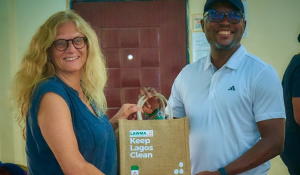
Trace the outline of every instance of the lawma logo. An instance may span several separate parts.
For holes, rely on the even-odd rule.
[[[146,135],[146,132],[130,132],[130,135]]]
[[[153,130],[131,130],[130,133],[130,137],[153,137]]]

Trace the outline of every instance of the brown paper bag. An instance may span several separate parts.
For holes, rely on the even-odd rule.
[[[187,117],[180,119],[173,119],[173,116],[169,116],[169,120],[141,120],[141,117],[139,113],[139,120],[131,121],[133,120],[119,119],[119,131],[120,153],[120,175],[168,175],[179,174],[189,175],[191,174],[190,165],[189,138],[189,132],[188,119]],[[168,113],[172,115],[172,111]]]

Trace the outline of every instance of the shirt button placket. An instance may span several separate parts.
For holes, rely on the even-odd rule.
[[[209,96],[208,98],[210,99],[214,97],[215,89],[217,85],[218,78],[220,73],[220,70],[216,71],[212,76],[212,78],[209,91]]]

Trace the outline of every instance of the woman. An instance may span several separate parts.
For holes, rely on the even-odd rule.
[[[284,99],[286,112],[286,122],[285,139],[284,150],[282,154],[280,155],[283,161],[287,167],[290,174],[293,175],[300,175],[300,153],[299,149],[300,145],[300,53],[293,57],[288,66],[284,74],[282,82],[284,95]],[[300,44],[300,33],[298,39]]]
[[[28,169],[28,175],[51,175],[70,174],[115,175],[117,170],[117,158],[116,143],[113,130],[117,128],[117,123],[118,119],[123,118],[136,119],[130,115],[138,111],[137,105],[129,104],[125,104],[117,114],[109,120],[105,114],[106,108],[106,100],[104,94],[104,89],[107,78],[104,59],[99,47],[97,36],[90,26],[77,14],[72,11],[63,11],[54,14],[42,25],[32,39],[28,49],[22,60],[20,69],[14,78],[12,89],[13,98],[20,121],[26,122],[26,146]]]

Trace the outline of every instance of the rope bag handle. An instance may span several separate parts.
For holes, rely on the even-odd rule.
[[[162,116],[165,120],[165,114],[166,116],[165,109],[165,103],[169,106],[168,109],[169,115],[168,119],[173,119],[173,112],[171,107],[170,107],[168,102],[166,98],[162,95],[158,93],[157,93],[152,96],[154,96],[158,97],[159,101],[160,99],[162,103]],[[139,100],[137,105],[139,106],[139,111],[137,113],[137,119],[139,120],[143,120],[142,117],[141,111],[142,107],[147,100],[148,99],[144,96],[142,96]]]

